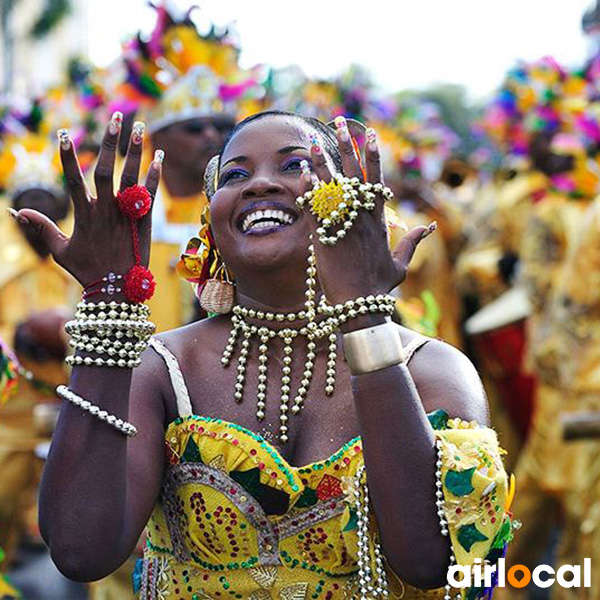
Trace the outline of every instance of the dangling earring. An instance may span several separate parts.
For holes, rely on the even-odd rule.
[[[201,307],[208,313],[225,314],[229,313],[232,309],[235,302],[235,286],[230,277],[227,269],[224,263],[220,264],[212,278],[208,279],[202,288],[199,297]]]

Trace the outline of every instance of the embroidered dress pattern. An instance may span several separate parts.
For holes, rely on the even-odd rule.
[[[331,600],[354,597],[358,592],[358,526],[356,509],[347,491],[363,463],[361,438],[352,439],[329,458],[301,467],[291,466],[272,445],[256,433],[224,420],[189,414],[172,421],[165,433],[166,470],[160,499],[147,527],[147,547],[134,576],[140,599],[162,598],[168,593],[169,600],[210,598],[295,599],[321,598]],[[476,558],[492,560],[501,556],[511,535],[506,503],[510,494],[494,431],[457,420],[451,421],[443,411],[430,414],[430,422],[444,444],[443,488],[451,538],[459,564],[472,564]],[[407,600],[443,598],[444,590],[419,591],[403,583],[389,570],[390,596]],[[476,599],[486,590],[471,590],[468,599]],[[377,525],[372,517],[370,523],[373,539],[377,534]],[[466,520],[458,517],[464,511]]]

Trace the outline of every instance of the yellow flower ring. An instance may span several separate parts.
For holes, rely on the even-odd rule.
[[[323,221],[327,219],[333,223],[337,223],[343,220],[348,214],[349,210],[346,201],[351,199],[350,194],[344,190],[342,184],[336,179],[332,179],[329,183],[319,182],[320,186],[313,190],[312,195],[311,211],[319,220]]]

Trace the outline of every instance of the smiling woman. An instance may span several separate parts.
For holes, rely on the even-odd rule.
[[[485,427],[488,415],[480,381],[471,363],[457,350],[392,323],[393,300],[388,293],[403,281],[416,245],[434,229],[422,227],[411,230],[391,253],[383,211],[385,198],[375,132],[367,129],[364,168],[345,118],[337,118],[335,128],[289,113],[263,113],[238,124],[207,171],[210,223],[202,243],[216,242],[219,252],[201,252],[235,277],[236,303],[232,311],[152,338],[145,352],[149,333],[145,308],[113,293],[82,304],[72,325],[78,354],[45,471],[41,500],[42,531],[57,565],[71,579],[91,580],[106,576],[126,560],[146,526],[147,548],[134,577],[141,598],[358,598],[452,598],[445,574],[450,564],[472,565],[477,558],[495,562],[511,537],[508,485],[494,432]],[[63,133],[60,152],[75,207],[76,227],[70,239],[40,214],[26,209],[17,213],[20,224],[40,236],[59,263],[88,288],[111,273],[126,273],[131,263],[129,230],[137,228],[141,266],[147,264],[150,233],[148,214],[132,225],[118,210],[111,183],[119,123],[112,122],[106,133],[97,171],[98,199],[88,197],[70,139]],[[120,189],[137,181],[141,151],[140,139],[131,141]],[[146,187],[154,196],[160,173],[160,154],[149,169]],[[113,348],[122,349],[129,360],[103,357]],[[473,589],[469,598],[478,598],[489,590]]]

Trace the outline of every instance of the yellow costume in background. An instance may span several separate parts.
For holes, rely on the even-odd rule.
[[[508,288],[500,276],[498,264],[502,257],[502,253],[497,215],[497,200],[502,184],[495,181],[490,181],[483,185],[475,197],[468,218],[465,222],[465,232],[466,240],[457,259],[454,277],[456,286],[462,297],[472,298],[477,308],[481,308],[497,298]]]
[[[497,197],[497,208],[498,214],[497,219],[501,247],[504,253],[511,252],[518,255],[521,251],[526,228],[533,205],[545,196],[548,185],[548,179],[542,172],[532,170],[520,173],[501,187]]]
[[[406,278],[400,288],[402,297],[406,299],[415,298],[421,298],[424,292],[430,292],[439,308],[439,321],[437,327],[437,335],[446,342],[458,348],[462,348],[462,341],[460,333],[460,309],[459,298],[452,280],[452,266],[449,260],[444,241],[440,235],[434,234],[417,247]],[[411,213],[405,210],[400,206],[396,210],[401,220],[408,225],[409,229],[419,225],[429,225],[432,219],[424,213]]]
[[[499,198],[509,196],[511,190],[519,190],[519,186],[515,186],[513,181],[496,180],[489,181],[480,187],[471,207],[471,213],[465,223],[466,241],[457,259],[454,274],[454,284],[463,299],[467,311],[474,313],[497,299],[509,289],[508,283],[503,279],[499,265],[505,251],[502,241],[503,237],[502,229],[503,223],[499,216],[498,206]],[[478,367],[489,401],[492,420],[502,444],[508,451],[509,461],[508,465],[511,469],[519,454],[522,442],[501,397],[493,378],[493,373],[487,373],[484,367],[485,361],[480,357]],[[529,180],[527,174],[519,176],[524,180]]]
[[[15,398],[0,408],[0,546],[4,547],[10,560],[21,529],[24,513],[35,499],[41,466],[34,453],[37,444],[49,438],[47,432],[37,432],[33,409],[39,402],[53,395],[53,386],[66,382],[67,374],[63,363],[49,362],[44,364],[36,363],[23,363],[23,367],[31,370],[36,378],[48,384],[48,389],[42,390],[23,379]],[[30,246],[12,218],[3,209],[0,213],[0,296],[0,336],[12,344],[16,327],[32,313],[43,309],[61,307],[74,308],[80,297],[80,287],[75,280],[55,263],[51,257],[41,259]],[[69,225],[62,224],[63,229],[69,230]]]
[[[562,439],[562,430],[559,417],[561,412],[573,409],[572,398],[561,382],[559,367],[565,356],[563,338],[554,319],[555,291],[565,273],[565,262],[579,235],[585,209],[590,205],[588,200],[571,199],[562,194],[552,193],[533,206],[524,232],[521,252],[522,274],[533,309],[528,325],[528,347],[530,364],[538,379],[531,431],[519,459],[516,471],[520,492],[513,509],[516,518],[523,522],[523,528],[511,549],[510,560],[512,564],[536,565],[547,544],[552,528],[556,523],[564,506],[566,492],[576,489],[584,475],[581,471],[581,462],[577,445],[565,443]],[[563,547],[557,560],[572,563],[565,556],[572,544],[573,531],[563,531]]]
[[[169,425],[165,433],[167,464],[161,498],[147,526],[148,539],[144,559],[139,561],[134,578],[140,599],[153,599],[173,595],[195,599],[214,598],[223,595],[247,599],[297,599],[320,598],[333,600],[351,597],[357,590],[358,555],[357,518],[353,482],[363,461],[361,437],[349,441],[332,456],[304,467],[291,466],[272,445],[255,433],[231,422],[194,415],[181,379],[173,381],[180,417]],[[512,536],[507,512],[511,494],[494,431],[458,420],[450,420],[442,410],[430,415],[430,421],[442,443],[443,465],[441,469],[446,513],[457,563],[471,565],[476,558],[498,557]],[[407,600],[443,598],[444,590],[419,591],[402,582],[388,569],[391,597]],[[171,353],[159,342],[153,341],[153,348],[165,358]],[[377,524],[372,520],[370,539],[376,536]]]
[[[559,368],[562,385],[568,390],[568,404],[564,409],[600,411],[600,200],[596,199],[585,214],[578,230],[577,241],[570,253],[558,285],[555,307],[555,322],[562,335],[564,350]],[[565,516],[566,528],[574,531],[575,545],[573,556],[570,560],[573,564],[583,564],[583,558],[591,558],[594,566],[598,564],[600,557],[600,450],[597,440],[565,443],[577,454],[579,479],[571,493],[567,496]],[[577,596],[586,600],[592,600],[600,596],[600,582],[597,577],[592,577],[592,588],[584,590],[584,595]],[[563,590],[565,598],[568,590]]]

